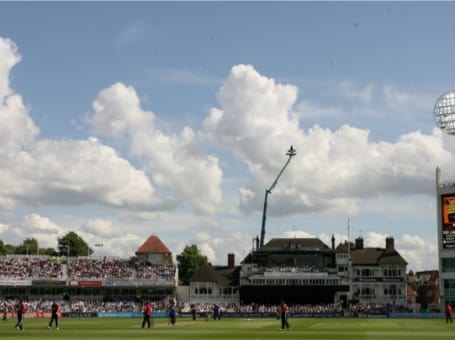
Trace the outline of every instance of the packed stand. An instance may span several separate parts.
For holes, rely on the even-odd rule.
[[[54,301],[61,307],[61,310],[64,310],[65,306],[65,302],[62,300],[53,300],[40,299],[36,300],[32,300],[24,301],[25,307],[25,313],[51,313],[51,306]],[[1,307],[7,309],[8,313],[15,313],[15,308],[19,301],[20,300],[14,299],[10,299],[1,301],[0,302]]]
[[[71,312],[80,313],[110,312],[141,312],[143,307],[143,303],[131,300],[104,301],[100,299],[89,299],[87,300],[75,300],[71,301],[70,306]],[[163,298],[151,301],[153,311],[159,312],[160,311],[165,311],[167,310],[169,298]]]
[[[127,259],[110,258],[106,257],[98,258],[78,257],[70,258],[66,266],[60,261],[59,257],[43,256],[9,255],[0,257],[0,279],[24,280],[29,279],[62,280],[96,279],[133,280],[137,279],[141,280],[168,281],[175,279],[176,269],[175,265],[168,265],[144,263],[137,263],[133,266]]]
[[[63,268],[61,263],[58,259],[47,256],[6,256],[0,258],[0,278],[27,279],[63,279]]]
[[[315,305],[305,304],[289,304],[289,314],[295,314],[318,317],[331,316],[343,316],[343,309],[341,304],[319,304]],[[247,314],[245,315],[254,314],[261,314],[265,316],[275,316],[278,310],[279,306],[278,304],[257,304],[254,303],[250,304],[218,304],[219,309],[224,313]],[[199,314],[204,314],[209,313],[213,310],[214,304],[193,304],[193,306]],[[185,305],[182,310],[185,314],[191,311],[191,305]]]
[[[369,315],[367,314],[376,315],[386,315],[392,312],[399,312],[401,313],[412,312],[412,308],[406,306],[389,304],[371,303],[364,303],[360,304],[350,304],[348,309],[354,316],[358,316],[360,314]]]
[[[112,259],[105,257],[103,258],[79,258],[69,261],[68,268],[68,275],[70,279],[108,279],[131,280],[134,278],[134,273],[128,260],[116,259]]]
[[[71,301],[70,306],[72,312],[81,313],[104,312],[133,312],[137,311],[137,304],[133,301],[129,301],[125,300],[115,301],[106,302],[100,299],[92,299],[88,300],[75,300]]]
[[[167,280],[171,280],[175,278],[175,272],[176,274],[175,266],[171,265],[154,264],[146,263],[136,263],[137,278],[139,279],[154,280],[158,280],[162,279]]]

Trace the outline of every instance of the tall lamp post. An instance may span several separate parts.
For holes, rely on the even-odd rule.
[[[268,196],[276,185],[280,177],[289,163],[292,157],[296,155],[296,151],[293,147],[292,144],[286,154],[288,158],[285,164],[274,181],[270,188],[265,190],[265,196],[263,210],[260,241],[260,247],[264,247],[265,230],[266,220],[267,204]]]
[[[95,246],[96,248],[100,248],[100,249],[105,245],[102,243],[96,243]]]
[[[69,245],[64,245],[64,246],[67,250],[67,261],[69,261],[69,257],[70,247]]]
[[[439,167],[436,169],[437,187],[438,232],[438,254],[439,276],[439,289],[440,297],[444,302],[450,302],[450,293],[453,293],[453,290],[445,287],[447,282],[451,281],[451,277],[444,273],[442,262],[443,253],[445,253],[443,257],[450,256],[450,261],[455,257],[452,250],[445,248],[444,243],[453,236],[452,225],[444,223],[442,202],[441,198],[443,193],[453,195],[453,187],[442,189],[440,181],[440,170]],[[434,106],[434,117],[435,125],[448,135],[455,135],[455,90],[452,90],[439,97]],[[446,254],[448,250],[450,254]]]
[[[67,262],[69,265],[69,260],[70,246],[65,244],[60,244],[59,247],[60,253],[61,255],[61,250],[64,249],[68,250],[67,251]]]

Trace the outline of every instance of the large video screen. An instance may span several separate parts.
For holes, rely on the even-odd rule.
[[[445,195],[441,196],[442,220],[442,238],[443,248],[455,248],[455,193],[450,195]]]

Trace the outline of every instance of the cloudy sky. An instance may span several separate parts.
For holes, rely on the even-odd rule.
[[[0,240],[17,246],[27,237],[36,237],[42,247],[57,247],[57,238],[72,230],[80,234],[99,255],[131,256],[148,236],[157,234],[175,255],[188,244],[196,244],[214,264],[226,264],[226,253],[235,252],[237,264],[251,249],[253,237],[260,234],[265,189],[270,187],[287,159],[286,152],[291,144],[297,151],[268,199],[266,241],[273,237],[319,237],[328,244],[333,234],[337,243],[348,238],[348,219],[351,239],[362,236],[367,246],[385,246],[385,236],[394,236],[396,247],[414,271],[437,269],[435,169],[440,166],[444,182],[455,181],[455,139],[434,127],[433,104],[443,94],[455,87],[453,73],[455,66],[453,38],[455,3],[449,2],[169,2],[81,2],[0,2]]]

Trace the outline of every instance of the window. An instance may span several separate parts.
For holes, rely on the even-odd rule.
[[[366,277],[372,276],[372,271],[369,269],[362,269],[361,272],[361,276]]]
[[[455,258],[442,258],[442,272],[455,272]]]
[[[390,285],[389,288],[389,294],[392,295],[396,295],[397,293],[397,286],[395,285]]]
[[[401,276],[401,269],[398,267],[387,267],[383,269],[383,275],[389,277],[394,277]]]
[[[444,293],[446,302],[453,304],[455,304],[455,280],[449,280],[444,280]]]
[[[338,266],[338,272],[346,272],[347,270],[347,266]]]
[[[372,288],[368,287],[362,287],[361,293],[362,295],[366,295],[368,296],[373,294],[373,292]]]

